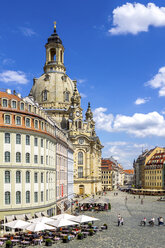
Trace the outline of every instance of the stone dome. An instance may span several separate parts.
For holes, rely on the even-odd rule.
[[[58,72],[52,72],[44,73],[41,77],[37,79],[35,77],[33,85],[29,95],[34,97],[34,100],[38,102],[43,108],[48,109],[64,109],[68,110],[68,109],[71,104],[71,97],[73,96],[74,88],[76,84],[76,81],[72,81],[65,73],[57,71]]]

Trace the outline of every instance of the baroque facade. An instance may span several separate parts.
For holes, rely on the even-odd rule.
[[[66,69],[64,65],[64,47],[61,40],[56,31],[56,24],[54,27],[54,33],[49,37],[45,46],[46,50],[46,61],[44,67],[44,73],[38,79],[34,78],[33,85],[31,90],[29,96],[34,98],[34,101],[38,102],[41,107],[57,122],[61,125],[61,128],[66,130],[73,145],[74,149],[74,193],[79,194],[94,194],[101,190],[101,176],[100,172],[101,160],[101,149],[103,148],[98,137],[95,132],[95,123],[93,119],[93,115],[89,103],[85,116],[85,121],[83,117],[81,105],[81,97],[79,92],[78,92],[76,80],[71,80],[66,73]]]

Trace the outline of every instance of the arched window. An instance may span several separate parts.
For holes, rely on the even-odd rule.
[[[28,118],[26,118],[26,127],[30,127],[30,119]]]
[[[16,144],[21,144],[21,135],[20,134],[16,134]]]
[[[6,151],[5,154],[5,162],[10,162],[10,152]]]
[[[16,125],[21,125],[21,118],[22,117],[18,116],[16,118]]]
[[[61,49],[60,54],[60,60],[62,64],[63,62],[63,53]]]
[[[16,171],[16,183],[21,183],[21,172],[20,171]]]
[[[5,193],[5,204],[8,205],[9,205],[11,201],[10,193],[11,192],[7,191]]]
[[[5,143],[10,143],[10,133],[5,133]]]
[[[10,183],[10,171],[5,171],[5,183]]]
[[[21,154],[22,153],[18,152],[16,154],[16,162],[21,162]]]
[[[48,95],[48,91],[45,89],[43,92],[43,101],[47,101]]]
[[[26,163],[30,163],[30,153],[26,153]]]
[[[51,61],[56,61],[56,49],[52,48],[50,51]]]
[[[5,124],[10,124],[10,115],[5,115]]]
[[[16,193],[16,204],[20,204],[21,202],[21,193],[22,192],[18,191]]]
[[[30,191],[26,191],[26,203],[30,203]]]
[[[69,93],[70,92],[66,91],[64,93],[64,101],[70,102],[69,101]]]
[[[30,136],[28,135],[26,135],[26,145],[30,145]]]
[[[26,183],[30,183],[30,172],[28,171],[26,171]]]
[[[78,163],[79,165],[83,165],[83,152],[78,152]]]

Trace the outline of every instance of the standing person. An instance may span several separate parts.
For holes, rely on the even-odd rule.
[[[141,203],[143,206],[143,199],[141,199]]]
[[[118,227],[120,225],[121,217],[120,213],[119,215],[118,213]]]
[[[127,195],[125,198],[125,202],[127,202]]]
[[[120,220],[120,224],[123,225],[123,217],[121,217]]]

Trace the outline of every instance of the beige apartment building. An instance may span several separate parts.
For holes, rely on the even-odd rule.
[[[15,218],[22,218],[26,219],[36,215],[39,216],[56,214],[58,204],[67,201],[67,150],[68,148],[73,152],[72,144],[68,140],[67,136],[45,112],[34,102],[28,97],[22,99],[20,95],[12,94],[9,89],[5,92],[0,91],[0,177],[1,184],[0,191],[1,198],[0,205],[0,220],[9,221]],[[56,174],[56,163],[57,165],[57,177]]]
[[[29,96],[34,98],[34,101],[38,102],[39,104],[48,114],[53,119],[67,132],[74,148],[74,193],[79,194],[94,194],[101,190],[101,174],[100,170],[101,164],[101,151],[103,147],[95,131],[95,123],[93,119],[93,115],[89,103],[85,116],[85,121],[83,118],[80,93],[78,92],[76,80],[71,80],[66,73],[66,69],[64,65],[64,47],[61,40],[56,31],[56,26],[54,26],[54,33],[49,37],[45,46],[46,50],[46,59],[44,67],[44,73],[38,78],[34,78],[33,86],[30,92]]]

